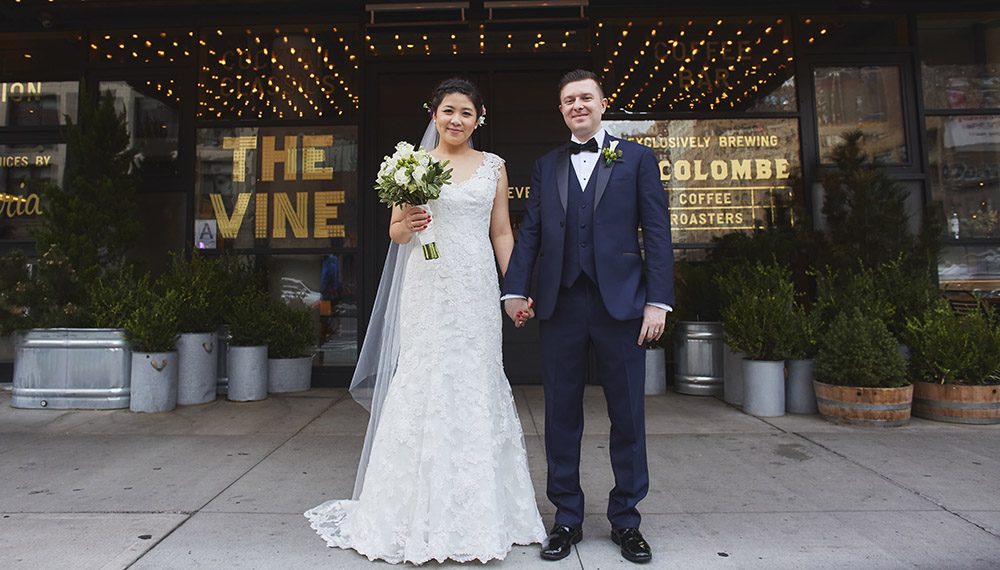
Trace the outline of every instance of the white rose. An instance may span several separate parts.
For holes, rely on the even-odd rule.
[[[400,141],[396,146],[396,154],[401,158],[407,158],[413,154],[414,146],[404,141]]]
[[[409,178],[405,169],[400,169],[395,171],[393,178],[397,183],[401,185],[405,185],[409,180]]]
[[[413,170],[413,180],[418,182],[422,181],[424,177],[427,173],[427,169],[423,166],[418,164]]]

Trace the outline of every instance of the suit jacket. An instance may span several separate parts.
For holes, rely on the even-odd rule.
[[[623,320],[641,317],[645,303],[674,304],[673,270],[674,260],[671,242],[669,212],[658,165],[652,150],[645,146],[608,135],[604,138],[606,148],[612,140],[618,140],[622,157],[607,167],[604,156],[598,156],[596,190],[594,205],[594,248],[598,286],[606,308],[614,319]],[[552,316],[560,286],[566,233],[566,207],[569,176],[576,176],[571,170],[567,143],[536,160],[526,212],[518,229],[517,240],[504,281],[504,294],[529,296],[531,288],[532,272],[536,259],[540,266],[534,308],[537,318],[544,320]],[[644,261],[640,254],[640,225],[645,257]]]

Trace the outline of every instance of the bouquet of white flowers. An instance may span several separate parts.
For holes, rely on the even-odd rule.
[[[418,151],[408,142],[399,142],[393,155],[384,157],[375,185],[380,201],[395,206],[408,205],[419,206],[431,215],[427,202],[438,198],[442,188],[451,178],[452,169],[445,169],[449,161],[439,162],[421,147]],[[422,231],[416,234],[422,246],[425,259],[437,259],[439,255],[431,223]]]

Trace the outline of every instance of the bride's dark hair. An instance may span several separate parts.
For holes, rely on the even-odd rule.
[[[444,97],[449,94],[458,93],[465,95],[469,98],[475,107],[477,120],[483,114],[484,108],[482,96],[477,87],[467,80],[459,78],[451,78],[443,81],[433,90],[430,107],[432,113],[436,110]]]

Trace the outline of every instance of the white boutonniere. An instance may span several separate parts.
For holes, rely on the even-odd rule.
[[[609,147],[602,148],[601,153],[605,160],[606,166],[611,166],[615,162],[619,161],[623,155],[622,151],[616,149],[620,141],[616,140],[611,140]]]

